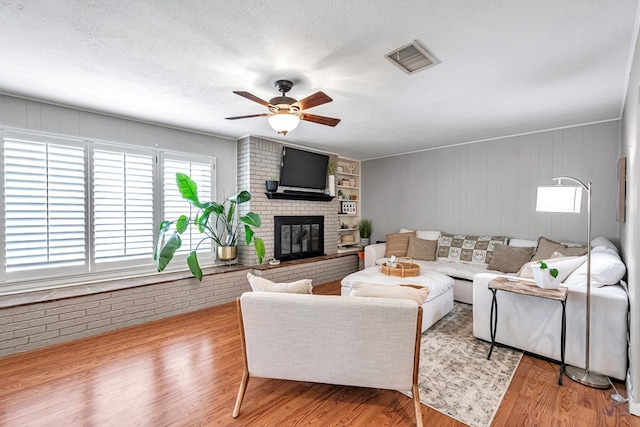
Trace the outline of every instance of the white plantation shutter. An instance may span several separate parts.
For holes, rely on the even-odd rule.
[[[187,201],[183,199],[177,187],[175,177],[177,172],[181,172],[186,174],[197,183],[198,197],[201,202],[212,201],[212,162],[207,163],[169,158],[163,158],[163,184],[164,188],[163,195],[164,206],[163,219],[171,221],[177,220],[183,214],[194,218],[198,210]],[[181,235],[182,245],[177,253],[188,253],[193,250],[203,237],[198,231],[196,227],[191,226]],[[198,252],[211,251],[212,246],[210,240],[206,240],[198,247]]]
[[[86,236],[85,209],[86,203],[85,180],[85,151],[81,143],[54,138],[27,136],[17,133],[6,133],[3,152],[4,172],[5,248],[5,268],[7,272],[65,266],[83,265],[86,261]]]
[[[153,248],[154,235],[153,222],[153,195],[154,191],[153,180],[154,158],[153,154],[140,154],[99,149],[93,150],[93,187],[94,209],[93,217],[94,231],[94,251],[96,263],[145,258],[150,259]]]

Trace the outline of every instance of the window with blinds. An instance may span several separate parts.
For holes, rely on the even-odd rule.
[[[4,177],[5,245],[5,268],[7,272],[55,267],[85,265],[86,261],[86,229],[85,150],[81,144],[40,137],[27,140],[15,134],[5,137],[3,155]]]
[[[93,149],[93,199],[94,251],[96,263],[131,259],[148,258],[154,241],[153,214],[153,196],[154,192],[153,177],[154,158],[153,153],[145,155],[99,149]]]
[[[124,269],[148,272],[155,271],[153,254],[158,227],[162,219],[174,220],[183,214],[196,215],[190,204],[181,197],[175,182],[176,171],[186,173],[197,183],[201,201],[214,199],[214,157],[171,154],[155,149],[102,142],[98,143],[37,133],[1,130],[3,183],[0,187],[0,201],[4,207],[0,219],[0,282],[63,278],[72,275],[92,275],[102,277]],[[181,253],[191,252],[202,238],[196,227],[184,233]],[[205,258],[213,259],[211,242],[207,240],[198,248]],[[173,264],[179,264],[183,260],[177,259]]]
[[[175,176],[177,172],[185,173],[197,184],[198,196],[200,201],[208,201],[212,200],[212,163],[205,163],[173,158],[163,157],[163,195],[164,207],[163,218],[173,221],[178,219],[180,215],[184,214],[194,218],[198,210],[187,201],[183,199],[177,187]],[[181,236],[182,244],[180,249],[175,253],[188,253],[196,248],[196,246],[201,240],[203,236],[195,226],[190,226]],[[198,247],[198,251],[211,251],[211,240],[206,240]]]

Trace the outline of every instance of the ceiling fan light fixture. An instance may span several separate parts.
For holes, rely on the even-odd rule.
[[[285,135],[289,132],[297,128],[297,127],[300,122],[300,117],[294,114],[290,114],[287,110],[281,110],[276,114],[272,115],[267,118],[270,126],[279,134]]]

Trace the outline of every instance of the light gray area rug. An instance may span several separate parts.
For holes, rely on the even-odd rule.
[[[484,427],[489,426],[499,406],[522,356],[522,352],[495,346],[490,360],[486,359],[490,344],[475,338],[472,332],[472,306],[456,302],[452,311],[429,329],[422,334],[419,376],[420,399],[423,403],[455,419],[471,426]]]

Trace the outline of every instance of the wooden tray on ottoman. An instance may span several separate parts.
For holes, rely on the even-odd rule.
[[[401,258],[409,261],[396,261],[397,267],[390,267],[385,264],[382,265],[381,268],[382,273],[386,275],[400,277],[402,278],[407,277],[414,277],[420,275],[420,266],[414,263],[411,258]]]

